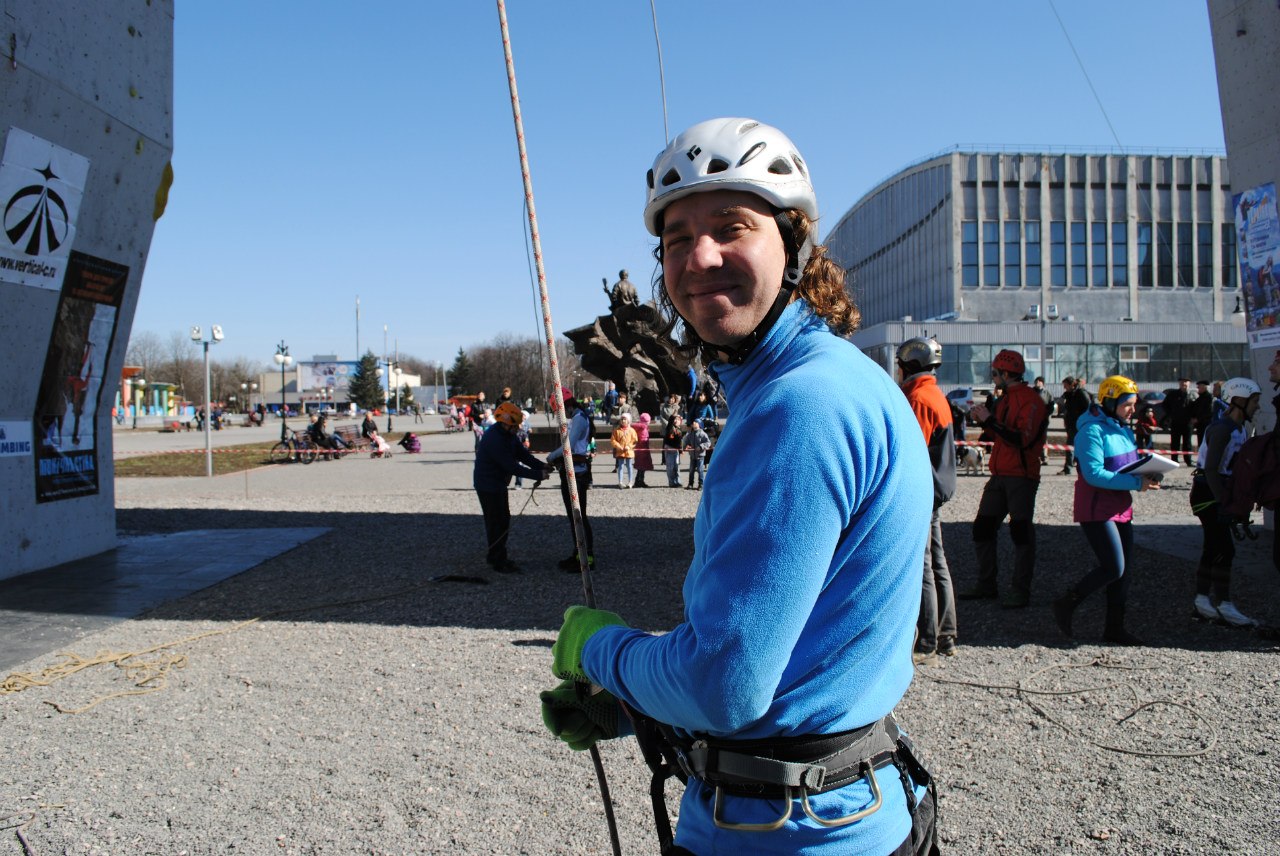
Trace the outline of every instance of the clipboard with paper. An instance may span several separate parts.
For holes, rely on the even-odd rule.
[[[1181,466],[1178,462],[1154,452],[1145,452],[1140,454],[1136,460],[1118,470],[1121,473],[1144,475],[1159,475],[1176,469]]]

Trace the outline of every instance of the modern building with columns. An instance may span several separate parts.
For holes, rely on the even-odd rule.
[[[945,384],[986,383],[991,353],[1006,345],[1022,349],[1036,375],[1043,357],[1046,380],[1053,384],[1066,375],[1083,376],[1092,383],[1120,371],[1152,389],[1174,385],[1178,377],[1218,379],[1247,370],[1234,221],[1226,159],[1220,154],[1203,152],[1058,152],[1013,150],[950,151],[920,160],[880,183],[853,206],[829,232],[825,240],[834,259],[848,270],[850,288],[863,315],[863,328],[852,340],[888,368],[902,336],[930,334],[942,341],[947,358],[939,379]]]

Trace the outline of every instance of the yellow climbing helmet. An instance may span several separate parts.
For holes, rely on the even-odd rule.
[[[1126,395],[1138,395],[1138,387],[1134,381],[1121,375],[1113,375],[1105,379],[1099,384],[1098,393],[1098,398],[1103,401],[1110,400],[1117,400]]]

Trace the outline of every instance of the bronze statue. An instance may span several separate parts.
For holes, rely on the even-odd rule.
[[[610,301],[609,314],[598,316],[592,324],[570,330],[564,333],[571,341],[584,369],[602,379],[613,381],[618,390],[625,390],[640,412],[658,416],[661,405],[672,392],[682,393],[687,385],[687,371],[691,360],[679,352],[670,337],[659,333],[662,322],[656,305],[652,302],[640,303],[637,290],[623,269],[612,289],[602,280],[604,290]]]

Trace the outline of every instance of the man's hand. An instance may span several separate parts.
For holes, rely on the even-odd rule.
[[[973,404],[970,410],[971,419],[976,423],[980,424],[986,421],[990,414],[985,405],[981,404]]]
[[[589,638],[602,628],[611,625],[627,626],[621,617],[611,612],[575,605],[566,610],[562,627],[552,648],[553,662],[553,673],[560,678],[590,684],[591,680],[585,673],[581,661],[583,649]]]
[[[615,697],[603,690],[593,695],[582,685],[566,680],[553,689],[540,693],[543,722],[552,734],[565,742],[572,750],[579,751],[588,749],[601,739],[611,739],[618,736],[618,716],[619,706]]]

